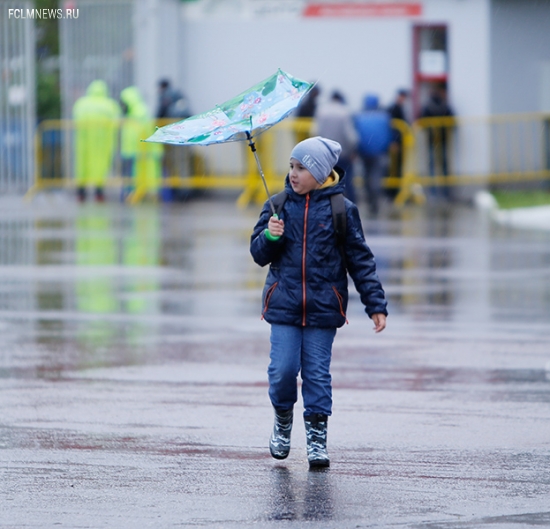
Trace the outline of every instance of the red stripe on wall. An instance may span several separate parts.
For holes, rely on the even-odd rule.
[[[303,16],[308,17],[413,17],[422,15],[422,4],[417,2],[412,3],[356,3],[334,4],[308,4],[304,10]]]

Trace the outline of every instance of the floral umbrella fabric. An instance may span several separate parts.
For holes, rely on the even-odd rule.
[[[278,72],[235,97],[205,113],[195,115],[182,121],[159,128],[156,132],[144,141],[180,145],[207,145],[232,141],[249,140],[252,135],[256,136],[285,118],[297,107],[301,99],[311,88],[313,84],[296,78],[279,69]]]

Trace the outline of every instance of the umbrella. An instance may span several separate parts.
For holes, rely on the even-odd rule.
[[[314,84],[296,78],[279,69],[276,73],[233,98],[206,112],[192,116],[184,120],[158,128],[154,134],[144,141],[181,145],[208,145],[233,141],[246,141],[254,155],[268,198],[273,214],[276,213],[261,166],[253,139],[258,135],[287,117],[298,105],[303,96],[312,88]]]

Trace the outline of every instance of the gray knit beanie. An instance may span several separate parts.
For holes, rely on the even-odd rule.
[[[299,161],[312,175],[319,184],[323,185],[337,162],[342,149],[338,142],[318,136],[304,140],[297,144],[291,152],[290,157]]]

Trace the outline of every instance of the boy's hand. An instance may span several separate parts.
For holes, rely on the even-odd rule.
[[[384,330],[386,326],[386,315],[381,313],[377,313],[372,315],[371,319],[372,319],[375,325],[374,329],[376,333],[378,333]]]
[[[269,220],[268,225],[268,229],[270,233],[273,237],[281,237],[284,233],[284,221],[276,218],[277,217],[272,216]]]

